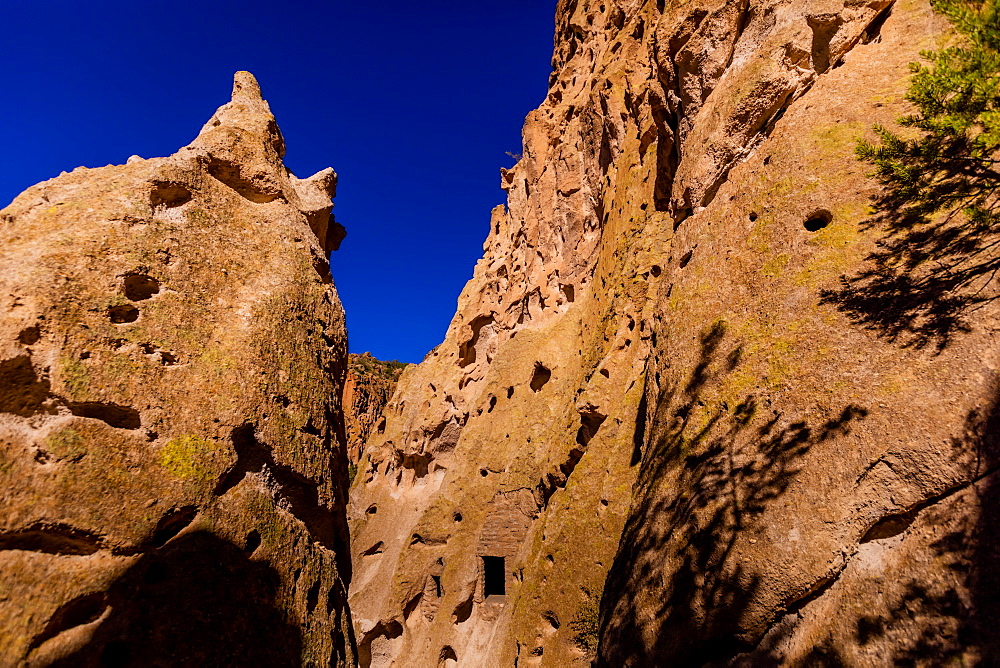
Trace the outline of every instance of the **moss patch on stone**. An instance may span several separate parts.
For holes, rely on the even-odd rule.
[[[206,459],[210,459],[219,447],[214,442],[192,435],[184,435],[170,440],[161,451],[159,457],[159,464],[174,476],[181,479],[205,481],[210,480],[214,477],[213,471],[206,463]]]

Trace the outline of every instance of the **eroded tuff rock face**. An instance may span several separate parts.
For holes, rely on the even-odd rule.
[[[351,625],[345,599],[350,570],[345,517],[346,464],[339,393],[346,372],[344,315],[324,258],[343,234],[330,215],[336,177],[331,169],[300,181],[282,165],[283,139],[252,75],[238,73],[231,102],[220,108],[193,143],[167,159],[130,159],[128,165],[78,170],[30,188],[0,213],[0,635],[4,665],[259,665],[344,664],[353,661]]]
[[[362,665],[567,665],[596,657],[601,665],[806,664],[888,665],[921,657],[943,660],[997,656],[988,623],[996,605],[995,544],[987,519],[994,506],[997,383],[996,304],[965,314],[967,326],[936,347],[862,328],[831,294],[840,276],[860,273],[884,230],[868,223],[875,186],[852,154],[857,138],[907,112],[908,63],[949,40],[948,25],[921,0],[766,1],[561,0],[550,95],[525,123],[523,160],[501,175],[510,201],[493,212],[491,233],[444,342],[418,366],[407,369],[362,462],[349,507],[356,575],[351,594]]]
[[[349,355],[347,372],[343,396],[348,458],[351,464],[357,464],[364,450],[364,446],[372,432],[382,421],[382,412],[392,395],[399,377],[406,365],[398,362],[389,362],[376,359],[369,352],[358,355],[354,354]]]

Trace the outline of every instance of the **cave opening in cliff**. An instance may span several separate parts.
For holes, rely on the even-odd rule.
[[[484,588],[484,597],[488,598],[492,596],[506,596],[506,582],[505,561],[505,557],[483,556]]]

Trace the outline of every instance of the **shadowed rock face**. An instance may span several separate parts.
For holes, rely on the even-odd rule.
[[[525,123],[523,160],[501,174],[509,204],[494,210],[490,235],[443,343],[403,376],[385,412],[387,427],[369,438],[349,507],[356,575],[351,593],[362,665],[583,665],[826,664],[873,665],[995,656],[988,621],[993,611],[995,535],[982,521],[992,502],[997,374],[996,305],[985,307],[940,351],[908,347],[861,328],[822,296],[844,276],[863,270],[881,234],[867,223],[875,186],[853,155],[857,138],[907,112],[908,63],[947,39],[948,25],[922,1],[839,2],[564,0],[559,3],[550,95]]]
[[[353,662],[353,635],[345,598],[350,569],[344,508],[347,479],[340,394],[346,369],[346,337],[342,307],[330,279],[326,256],[344,234],[330,214],[336,179],[331,169],[300,181],[284,168],[282,137],[252,75],[237,73],[231,102],[220,108],[192,143],[169,158],[130,159],[127,165],[78,170],[30,188],[0,212],[0,573],[0,646],[7,662],[30,665],[327,665]]]

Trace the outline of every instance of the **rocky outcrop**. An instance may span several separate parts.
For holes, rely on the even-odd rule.
[[[396,361],[382,361],[375,358],[369,353],[349,355],[348,369],[344,387],[343,399],[347,440],[347,451],[349,462],[356,466],[363,452],[365,443],[375,428],[382,423],[382,412],[391,397],[400,376],[407,365]]]
[[[129,160],[127,165],[77,170],[30,188],[0,212],[0,532],[0,644],[4,665],[336,665],[353,663],[352,627],[346,599],[351,570],[345,514],[347,471],[339,397],[347,367],[344,318],[325,257],[344,233],[329,214],[337,176],[330,169],[300,181],[283,166],[284,141],[252,75],[237,73],[231,102],[220,108],[191,144],[168,158]]]
[[[856,139],[907,112],[908,63],[947,39],[948,25],[920,0],[690,2],[561,0],[549,96],[524,124],[524,159],[501,175],[509,203],[493,211],[490,235],[443,343],[404,374],[362,459],[349,510],[356,576],[351,591],[362,665],[583,665],[595,657],[600,665],[813,664],[821,661],[881,665],[927,657],[972,661],[997,654],[987,624],[996,599],[996,542],[987,521],[996,450],[997,314],[993,301],[973,312],[938,347],[864,328],[834,296],[841,276],[861,272],[884,231],[870,219],[869,202],[878,190],[853,155]]]

